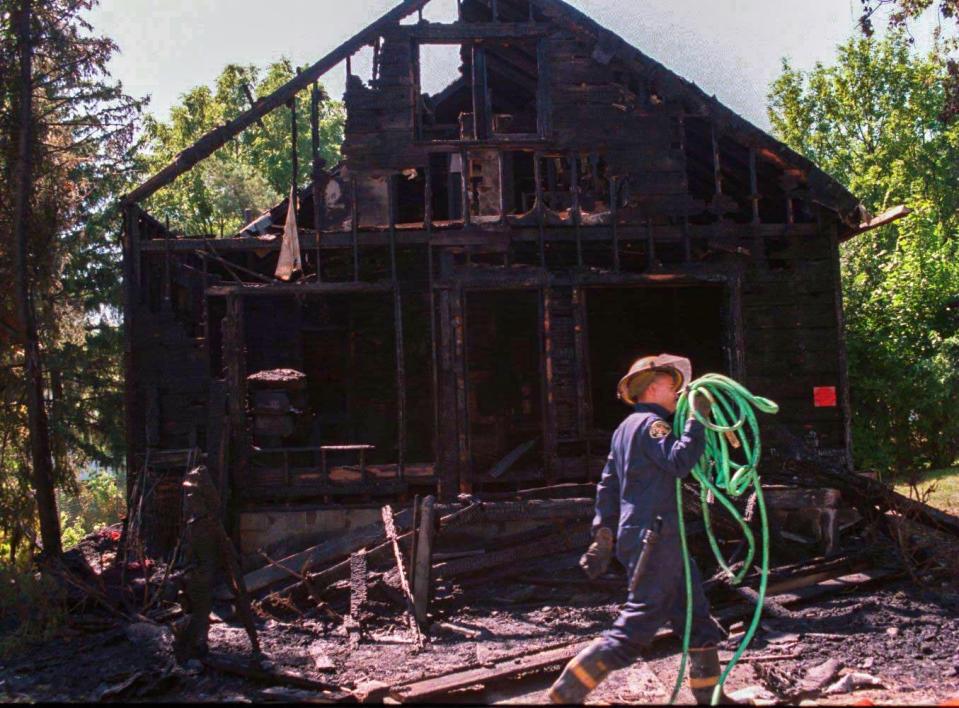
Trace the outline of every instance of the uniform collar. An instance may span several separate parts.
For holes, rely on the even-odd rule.
[[[655,403],[639,402],[633,405],[636,412],[650,412],[655,414],[664,419],[669,419],[672,415],[663,407]]]

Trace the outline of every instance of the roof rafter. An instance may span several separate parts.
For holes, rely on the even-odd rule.
[[[188,148],[179,153],[169,164],[121,199],[123,205],[137,203],[149,197],[206,158],[259,119],[283,105],[292,97],[309,86],[342,61],[375,40],[386,26],[396,23],[427,5],[431,0],[404,0],[399,5],[385,14],[269,95],[259,100],[249,109],[232,120],[209,131]]]

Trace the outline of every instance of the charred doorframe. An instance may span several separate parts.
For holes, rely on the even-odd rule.
[[[583,324],[581,337],[583,341],[582,347],[577,347],[577,357],[585,356],[586,390],[592,392],[594,373],[589,361],[588,318],[587,303],[590,291],[612,288],[630,288],[720,286],[724,289],[724,297],[721,307],[723,337],[722,348],[727,369],[732,378],[742,381],[746,377],[745,348],[742,309],[742,264],[732,263],[717,271],[693,275],[682,273],[624,276],[603,281],[598,278],[592,279],[578,288],[582,294],[580,302],[575,305],[580,314]],[[588,398],[581,399],[588,409],[582,413],[590,431],[595,429],[594,411]],[[638,357],[644,352],[636,352]]]
[[[223,367],[229,393],[231,433],[236,469],[241,479],[249,467],[252,445],[246,406],[246,377],[249,373],[246,366],[244,320],[244,302],[247,297],[265,296],[272,297],[285,294],[298,297],[318,295],[361,293],[393,294],[394,302],[394,327],[398,406],[397,417],[397,463],[398,479],[403,482],[404,474],[406,434],[405,379],[405,365],[402,341],[402,311],[399,288],[395,279],[378,282],[331,282],[291,285],[276,285],[266,288],[237,285],[211,287],[207,289],[207,298],[225,297],[226,303],[226,315],[223,320]]]
[[[471,491],[468,397],[468,384],[465,298],[469,292],[520,290],[539,293],[540,389],[543,424],[543,460],[545,481],[552,479],[557,457],[556,423],[550,367],[553,350],[550,328],[550,293],[556,288],[571,288],[575,326],[574,342],[577,400],[577,417],[582,438],[589,438],[594,430],[593,408],[589,393],[592,389],[592,374],[589,364],[586,302],[590,288],[641,287],[723,286],[725,296],[721,310],[723,335],[722,348],[729,374],[740,381],[745,377],[744,336],[742,321],[742,264],[734,262],[712,269],[697,268],[695,272],[681,272],[647,274],[555,275],[536,268],[525,277],[479,276],[470,273],[446,277],[433,282],[438,293],[440,329],[439,351],[441,380],[436,399],[441,409],[455,410],[455,415],[446,418],[439,439],[438,459],[447,490],[454,486],[465,493]]]

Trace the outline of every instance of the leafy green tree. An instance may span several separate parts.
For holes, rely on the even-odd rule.
[[[809,72],[798,71],[785,62],[781,76],[771,85],[768,114],[778,137],[837,177],[875,213],[898,204],[906,204],[914,211],[907,219],[847,241],[841,252],[853,410],[854,447],[857,464],[882,470],[910,472],[952,464],[959,452],[959,318],[959,115],[950,111],[949,62],[941,44],[926,56],[917,55],[904,31],[892,31],[884,38],[855,38],[841,46],[834,66],[817,65]]]
[[[265,117],[175,182],[152,197],[145,206],[154,215],[169,220],[171,227],[189,234],[230,234],[242,226],[243,212],[248,209],[258,212],[276,203],[289,193],[292,167],[291,142],[291,116],[289,110],[278,109]],[[214,87],[200,86],[189,90],[171,110],[166,123],[149,116],[145,122],[148,150],[141,169],[146,174],[154,173],[211,129],[236,117],[250,107],[247,92],[258,99],[269,94],[295,76],[290,61],[283,60],[265,67],[228,65],[216,80]],[[338,162],[345,118],[343,103],[324,98],[319,105],[319,152],[329,166]],[[310,95],[305,91],[296,101],[298,170],[297,182],[302,186],[309,181],[312,170],[312,141],[310,119]]]

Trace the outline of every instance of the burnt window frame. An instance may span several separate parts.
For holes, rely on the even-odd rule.
[[[527,37],[488,39],[479,37],[471,38],[445,39],[411,37],[412,65],[415,98],[413,112],[413,143],[419,145],[482,144],[543,143],[548,139],[549,127],[549,85],[547,36],[541,36],[532,41]],[[474,58],[471,62],[472,76],[468,77],[474,120],[472,136],[468,138],[444,139],[423,138],[422,70],[420,58],[420,47],[426,45],[453,45],[462,47],[471,46]],[[491,45],[516,43],[535,42],[536,80],[535,98],[536,104],[536,131],[529,133],[494,133],[493,113],[489,96],[488,72],[485,60],[485,49]],[[481,57],[479,75],[487,89],[484,110],[485,120],[478,126],[475,118],[477,97],[475,81],[477,63],[475,57]]]

